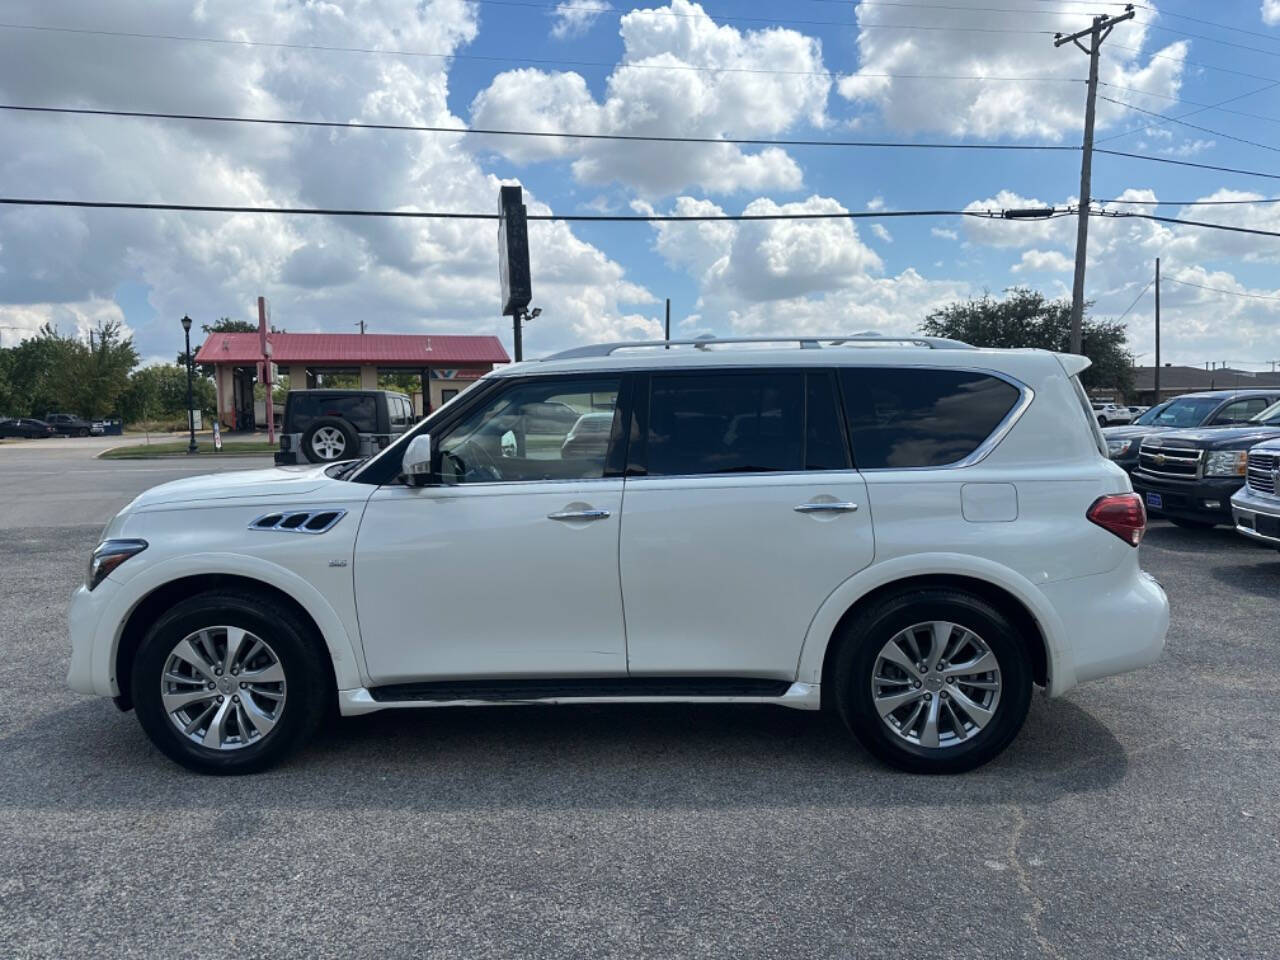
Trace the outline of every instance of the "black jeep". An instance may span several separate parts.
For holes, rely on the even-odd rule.
[[[286,401],[279,451],[274,455],[277,464],[297,464],[300,456],[311,463],[327,463],[369,456],[386,446],[397,436],[411,427],[415,421],[413,405],[409,397],[404,394],[380,390],[330,389],[291,390]]]

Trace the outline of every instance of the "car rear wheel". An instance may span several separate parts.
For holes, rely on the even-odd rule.
[[[212,774],[254,773],[275,763],[310,737],[323,717],[330,692],[321,647],[291,610],[268,597],[210,592],[179,603],[153,625],[141,643],[132,668],[132,694],[139,721],[154,744],[171,759],[194,771]]]
[[[836,707],[848,728],[870,752],[891,765],[916,773],[961,773],[983,765],[1004,750],[1021,728],[1029,706],[1032,681],[1031,663],[1026,643],[1006,617],[982,599],[960,590],[928,589],[887,597],[852,620],[843,630],[834,670]]]
[[[315,420],[303,434],[301,443],[304,454],[311,463],[327,463],[356,458],[359,450],[359,435],[347,421],[334,417],[326,417]]]

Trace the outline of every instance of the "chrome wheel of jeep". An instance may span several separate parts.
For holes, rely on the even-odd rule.
[[[341,459],[346,450],[347,441],[341,430],[331,426],[324,426],[317,430],[311,440],[311,447],[314,454],[322,460],[330,461]]]
[[[965,743],[983,730],[996,714],[1001,694],[1001,673],[998,659],[981,637],[959,624],[943,621],[920,622],[898,632],[882,647],[875,660],[871,680],[873,704],[885,725],[897,736],[918,747],[941,749]]]
[[[211,626],[187,635],[169,653],[161,679],[161,700],[170,720],[186,738],[205,747],[220,750],[235,750],[258,743],[271,733],[282,715],[286,698],[285,673],[277,655],[265,641],[244,629],[231,626]]]

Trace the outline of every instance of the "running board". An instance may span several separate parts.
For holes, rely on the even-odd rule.
[[[338,691],[340,711],[343,715],[356,715],[389,708],[523,704],[620,703],[770,703],[802,709],[819,709],[819,685],[755,678],[727,677],[611,677],[601,678],[466,680],[397,684]]]

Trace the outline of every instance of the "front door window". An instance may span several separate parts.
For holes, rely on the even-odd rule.
[[[604,476],[606,456],[617,406],[620,383],[619,377],[525,383],[512,386],[469,414],[439,441],[441,478],[447,484],[598,479]]]

